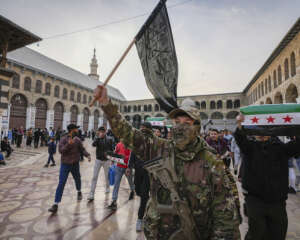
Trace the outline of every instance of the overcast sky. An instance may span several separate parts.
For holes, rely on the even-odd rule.
[[[242,91],[283,37],[299,17],[300,0],[193,0],[168,10],[179,64],[178,96],[232,92]],[[146,19],[147,16],[93,30],[62,37],[50,39],[45,38],[55,35],[87,28],[150,12],[159,0],[10,0],[1,0],[0,14],[45,39],[38,44],[32,44],[31,48],[45,55],[84,73],[89,73],[89,66],[94,47],[96,48],[99,67],[100,80],[103,81]],[[149,98],[153,98],[146,86],[140,62],[134,47],[109,84],[118,88],[128,100]],[[167,7],[187,1],[185,0],[168,0]]]

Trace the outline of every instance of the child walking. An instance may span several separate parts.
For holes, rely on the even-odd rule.
[[[48,167],[50,163],[51,160],[52,164],[49,166],[56,166],[53,156],[56,152],[56,145],[54,141],[55,139],[56,138],[52,137],[51,136],[50,141],[48,144],[48,152],[49,154],[48,161],[44,166],[44,167]]]

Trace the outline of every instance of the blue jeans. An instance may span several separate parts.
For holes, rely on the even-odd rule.
[[[78,163],[72,164],[61,164],[59,178],[59,183],[56,190],[55,201],[55,203],[57,203],[61,202],[61,199],[63,194],[64,188],[68,178],[70,171],[75,181],[75,183],[77,191],[81,191],[81,183],[80,168],[79,161]]]
[[[117,166],[115,169],[115,180],[114,187],[113,191],[112,200],[116,201],[118,198],[118,194],[121,180],[123,175],[125,174],[126,168],[122,168]],[[129,175],[131,176],[126,176],[127,179],[130,186],[131,191],[134,191],[134,184],[132,180],[132,174]]]
[[[53,159],[53,154],[49,154],[48,160],[47,164],[50,164],[50,160],[53,164],[55,164],[54,157]]]

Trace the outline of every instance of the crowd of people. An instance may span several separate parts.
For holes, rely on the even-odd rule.
[[[155,128],[148,122],[142,122],[139,131],[135,129],[114,111],[110,102],[102,108],[109,118],[112,130],[108,130],[102,125],[98,130],[82,134],[78,126],[70,124],[67,132],[50,130],[30,129],[26,131],[26,145],[31,146],[33,139],[34,147],[48,146],[49,157],[45,167],[56,165],[53,156],[56,152],[56,143],[61,156],[61,160],[58,185],[56,190],[54,203],[48,212],[56,213],[70,172],[74,178],[78,200],[82,200],[80,166],[79,162],[86,156],[91,162],[91,156],[82,144],[84,137],[92,138],[92,146],[96,148],[96,158],[91,179],[91,188],[87,199],[90,203],[95,200],[95,193],[101,167],[104,171],[105,187],[104,195],[110,193],[109,170],[114,164],[114,183],[111,202],[108,207],[114,212],[117,208],[118,196],[121,180],[125,174],[130,188],[128,200],[134,199],[135,195],[140,196],[140,203],[136,225],[136,231],[144,231],[147,239],[168,239],[174,236],[181,238],[191,232],[192,240],[201,235],[206,239],[240,239],[239,226],[242,220],[240,213],[239,197],[235,179],[240,181],[245,200],[244,215],[248,217],[248,230],[245,240],[285,239],[288,223],[286,203],[289,194],[297,194],[297,178],[295,172],[300,169],[300,139],[296,137],[282,138],[266,136],[249,136],[244,132],[242,124],[244,120],[243,114],[237,117],[237,127],[235,131],[209,129],[207,133],[200,134],[200,120],[191,107],[184,107],[173,110],[169,115],[174,124],[171,130]],[[4,137],[0,149],[10,155],[12,151],[8,139]],[[12,143],[19,145],[21,130],[15,131]],[[176,233],[174,226],[180,229]],[[192,205],[191,210],[188,205]],[[166,221],[164,226],[162,221]]]

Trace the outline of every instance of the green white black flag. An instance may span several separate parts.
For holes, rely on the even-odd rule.
[[[165,4],[166,0],[161,0],[137,35],[135,39],[136,46],[143,70],[147,85],[149,89],[161,107],[163,109],[168,113],[175,108],[177,108],[177,90],[178,66],[175,48],[170,24],[166,6]]]
[[[260,135],[283,136],[295,136],[300,135],[300,104],[269,104],[265,105],[256,105],[244,107],[240,109],[241,113],[245,116],[245,120],[243,123],[243,125],[248,134],[255,135]]]

